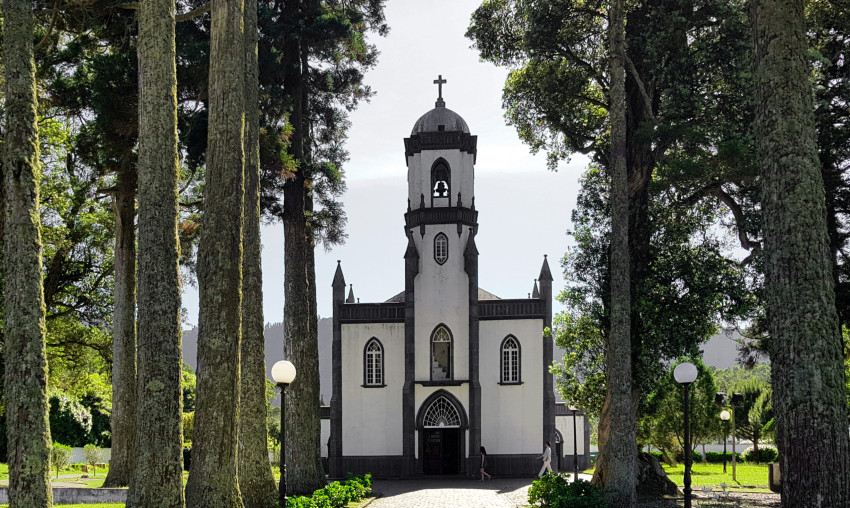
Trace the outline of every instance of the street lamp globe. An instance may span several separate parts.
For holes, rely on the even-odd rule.
[[[677,382],[681,384],[688,384],[692,383],[696,380],[698,372],[696,367],[693,363],[687,362],[683,362],[676,366],[674,370],[674,377]]]
[[[292,383],[296,376],[296,370],[294,366],[291,362],[284,360],[275,363],[272,368],[272,377],[277,384],[282,384],[287,385]]]
[[[724,422],[730,420],[731,415],[729,411],[724,409],[720,413],[720,417]]]

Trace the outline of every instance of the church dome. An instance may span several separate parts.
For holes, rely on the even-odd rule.
[[[410,134],[415,135],[425,132],[438,132],[445,131],[470,133],[468,126],[461,116],[443,105],[439,105],[440,101],[438,102],[438,106],[421,116],[416,122]]]

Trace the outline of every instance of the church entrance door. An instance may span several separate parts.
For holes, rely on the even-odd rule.
[[[423,430],[424,474],[457,474],[460,470],[461,447],[460,428],[432,428]]]

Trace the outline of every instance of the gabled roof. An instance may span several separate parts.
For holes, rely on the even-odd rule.
[[[478,300],[500,300],[501,298],[479,287],[478,292]],[[405,293],[401,292],[387,300],[383,303],[405,303]]]

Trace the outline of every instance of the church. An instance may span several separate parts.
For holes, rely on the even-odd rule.
[[[328,451],[329,477],[338,478],[348,473],[371,473],[377,477],[411,477],[423,475],[477,475],[479,468],[479,446],[486,446],[489,472],[498,476],[532,476],[540,469],[543,444],[551,441],[555,465],[555,443],[563,440],[556,428],[556,408],[552,376],[547,370],[553,359],[552,338],[543,332],[552,325],[552,276],[545,255],[530,297],[502,299],[479,287],[478,270],[479,253],[475,241],[479,225],[475,205],[474,170],[478,142],[461,116],[446,107],[441,93],[442,77],[434,82],[440,86],[435,107],[420,117],[404,142],[408,187],[408,206],[403,220],[406,239],[404,291],[380,303],[358,303],[347,289],[340,263],[333,279],[332,391]],[[529,281],[537,271],[529,266]]]

